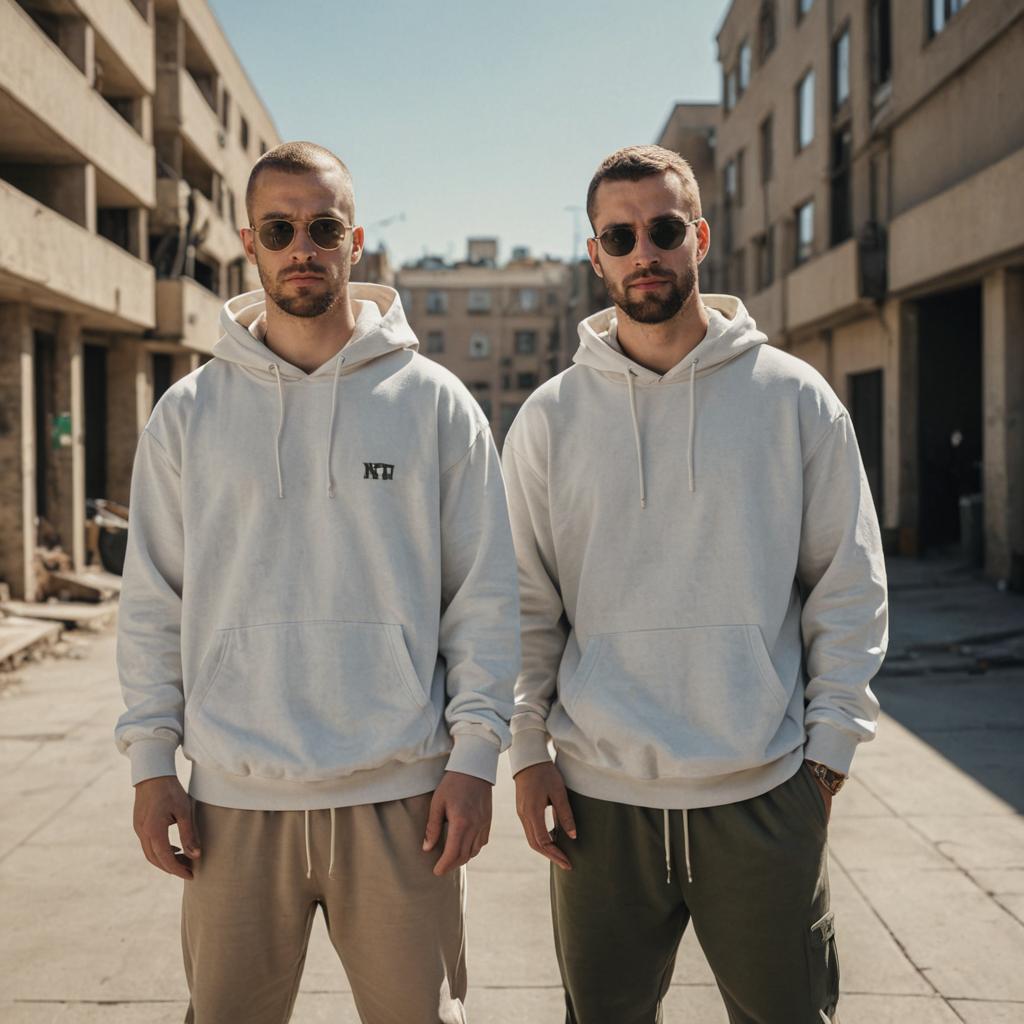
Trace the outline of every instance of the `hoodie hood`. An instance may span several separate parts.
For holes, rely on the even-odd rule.
[[[276,382],[278,413],[278,422],[274,455],[279,499],[285,498],[284,477],[281,456],[281,439],[285,424],[286,408],[284,382],[307,386],[330,381],[332,389],[325,444],[325,480],[327,498],[335,498],[332,461],[339,378],[380,357],[405,349],[418,350],[418,342],[406,320],[397,292],[386,286],[363,283],[350,285],[349,293],[356,310],[356,323],[352,336],[336,355],[308,374],[274,353],[264,342],[266,330],[266,296],[261,288],[227,300],[220,313],[220,323],[225,332],[212,349],[214,357],[239,366],[261,378]]]
[[[236,296],[225,303],[220,314],[220,325],[224,333],[212,349],[214,357],[249,368],[258,374],[274,376],[269,364],[276,364],[281,377],[288,380],[331,376],[335,371],[337,363],[341,363],[347,372],[368,361],[401,349],[418,349],[418,342],[405,317],[397,292],[388,286],[358,283],[350,285],[349,292],[357,313],[356,326],[352,336],[341,351],[308,375],[271,351],[264,342],[266,323],[266,300],[264,291],[259,289]]]
[[[605,375],[622,377],[626,386],[636,451],[641,509],[647,506],[647,496],[643,443],[637,412],[636,386],[666,384],[685,377],[689,377],[689,437],[687,466],[690,492],[695,491],[696,377],[708,374],[729,363],[745,352],[767,342],[767,337],[757,329],[754,321],[738,298],[727,295],[706,295],[701,298],[709,316],[709,326],[702,341],[677,364],[662,375],[634,361],[623,352],[617,341],[617,320],[614,307],[595,313],[579,324],[580,345],[573,358],[574,363],[592,368]]]
[[[767,337],[757,329],[754,321],[738,298],[732,295],[702,295],[702,301],[709,314],[709,328],[704,338],[684,359],[663,375],[646,368],[628,357],[618,345],[616,312],[614,306],[596,313],[581,322],[578,329],[580,344],[572,362],[603,372],[625,376],[631,374],[641,384],[668,382],[691,370],[695,364],[698,377],[727,363],[751,348],[767,342]]]

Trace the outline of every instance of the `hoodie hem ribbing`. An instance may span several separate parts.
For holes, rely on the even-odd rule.
[[[269,779],[230,775],[194,762],[189,787],[190,795],[201,802],[223,807],[248,810],[313,810],[385,802],[407,798],[434,790],[441,780],[449,754],[409,764],[398,763],[340,778],[313,782]]]
[[[726,775],[697,779],[669,778],[646,780],[626,777],[586,763],[561,752],[556,753],[556,765],[569,789],[591,798],[643,807],[673,810],[693,809],[735,803],[762,795],[791,778],[805,759],[802,747],[769,764]]]

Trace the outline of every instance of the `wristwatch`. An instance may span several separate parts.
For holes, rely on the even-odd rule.
[[[846,781],[846,776],[831,769],[823,763],[807,759],[805,762],[816,779],[835,797]]]

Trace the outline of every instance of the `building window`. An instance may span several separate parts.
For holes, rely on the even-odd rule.
[[[535,312],[539,307],[539,294],[536,288],[523,288],[518,290],[518,306],[521,311],[526,312]]]
[[[492,416],[492,401],[490,397],[484,396],[478,396],[477,400],[484,415],[487,420],[490,421]]]
[[[758,21],[758,47],[759,60],[762,64],[774,49],[776,42],[776,30],[775,7],[773,0],[763,0],[760,9]]]
[[[798,152],[810,145],[814,138],[814,73],[812,69],[806,73],[800,81],[796,89],[797,125],[797,148]]]
[[[728,161],[724,169],[723,182],[726,201],[728,205],[738,205],[738,170],[737,159],[734,158]]]
[[[744,40],[739,49],[738,72],[738,95],[742,95],[749,86],[751,74],[751,48],[748,40]]]
[[[796,208],[795,215],[796,226],[794,263],[798,266],[810,259],[813,253],[814,223],[814,205],[812,200]]]
[[[525,355],[534,354],[537,349],[537,331],[516,331],[514,338],[515,353],[518,355]]]
[[[849,58],[850,47],[849,28],[847,27],[833,43],[833,110],[837,111],[848,101],[850,91]]]
[[[408,289],[400,289],[400,300],[403,308],[406,312],[410,312],[413,308],[414,300],[414,293]]]
[[[734,66],[730,71],[726,73],[724,83],[724,103],[726,112],[730,111],[735,107],[737,99],[737,70]]]
[[[813,5],[814,0],[797,0],[797,20],[800,20],[809,12]]]
[[[237,208],[236,197],[234,191],[229,187],[225,186],[225,191],[227,198],[228,215],[231,228],[234,229],[238,227]]]
[[[877,90],[890,84],[892,71],[891,52],[891,19],[890,0],[870,0],[869,13],[869,41],[871,82],[872,88],[876,93],[875,100],[878,104]]]
[[[831,161],[831,218],[830,237],[831,245],[838,245],[852,236],[852,190],[851,167],[852,142],[850,128],[847,127],[833,134]]]
[[[473,334],[470,339],[469,346],[469,357],[473,359],[480,359],[489,358],[491,349],[490,340],[488,335],[479,332]]]
[[[225,89],[222,93],[221,112],[221,123],[224,130],[227,131],[229,126],[231,99],[230,95]]]
[[[240,116],[240,144],[243,150],[247,152],[248,150],[250,137],[249,132],[249,125],[247,120],[244,116]]]
[[[517,374],[517,388],[524,390],[531,390],[537,387],[538,381],[538,377],[536,373],[532,372],[521,372]]]
[[[967,5],[968,0],[927,0],[929,9],[929,36],[934,36],[943,30],[950,19]]]
[[[739,296],[745,295],[746,290],[746,276],[745,249],[739,247],[728,259],[727,269],[729,280],[729,290]]]
[[[484,289],[470,289],[468,293],[467,304],[467,310],[471,313],[489,313],[491,310],[491,294],[490,290]]]
[[[500,408],[500,429],[503,434],[507,433],[511,427],[519,410],[519,405],[514,403],[506,403],[502,402]]]
[[[760,127],[760,155],[761,177],[762,184],[772,181],[773,171],[773,118],[770,114],[762,123]]]
[[[430,331],[427,335],[427,346],[426,350],[428,354],[438,354],[444,352],[444,334],[440,331]]]
[[[443,314],[447,312],[448,304],[448,297],[446,291],[432,290],[427,291],[426,302],[426,311],[430,314]]]
[[[259,152],[261,156],[268,151],[267,143],[262,139],[260,139],[259,144]]]
[[[774,262],[774,226],[769,226],[765,234],[754,240],[755,254],[756,291],[764,290],[773,284],[775,279]]]

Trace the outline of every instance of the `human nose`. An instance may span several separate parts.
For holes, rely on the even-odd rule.
[[[293,260],[300,261],[308,261],[316,255],[316,247],[311,238],[308,225],[295,225],[295,233],[291,248],[290,255]]]
[[[637,240],[632,254],[634,262],[637,266],[659,264],[661,250],[653,243],[647,230],[643,229],[637,233]]]

